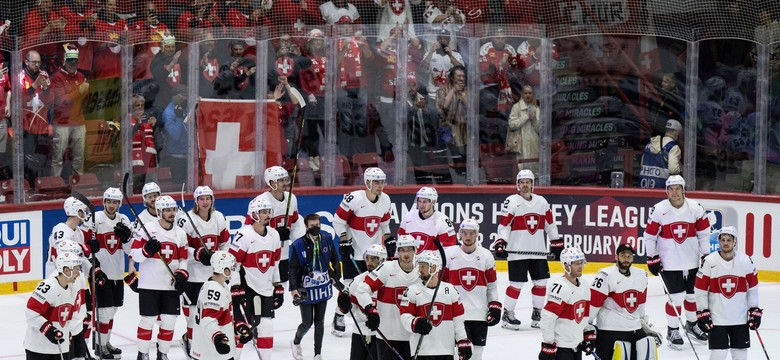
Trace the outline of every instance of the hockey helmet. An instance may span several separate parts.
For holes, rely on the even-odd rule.
[[[377,257],[381,260],[379,261],[384,261],[387,257],[387,252],[384,246],[380,244],[374,244],[365,250],[364,255],[364,260],[366,256],[373,256]]]
[[[532,186],[533,188],[534,182],[534,175],[532,171],[527,169],[523,169],[518,172],[518,173],[516,177],[516,187],[518,191],[520,190],[519,181],[523,179],[527,179],[531,180]]]
[[[467,218],[469,219],[464,219],[461,223],[459,229],[462,230],[473,230],[479,233],[479,229],[480,227],[479,223],[475,220],[471,218]]]
[[[158,217],[160,215],[163,210],[169,208],[178,209],[178,207],[175,201],[172,197],[168,196],[159,196],[155,201],[155,208],[158,213]]]
[[[410,235],[399,235],[396,242],[397,247],[396,248],[397,250],[403,247],[413,247],[416,251],[419,245],[419,241],[417,239]]]
[[[105,191],[103,195],[103,200],[116,200],[121,202],[123,197],[123,196],[119,188],[112,187],[108,187]]]
[[[587,261],[584,254],[579,248],[575,247],[569,247],[564,249],[563,249],[560,255],[560,261],[567,273],[570,272],[566,270],[566,265],[570,266],[576,261],[582,260],[585,264]]]
[[[370,183],[372,181],[385,181],[386,179],[386,175],[383,170],[377,167],[371,167],[366,169],[363,176],[366,183]]]
[[[438,194],[436,190],[432,187],[426,187],[428,186],[420,188],[416,194],[416,198],[418,198],[429,199],[432,203],[436,203],[438,198]]]
[[[80,268],[82,261],[81,257],[73,253],[65,252],[66,253],[59,254],[57,258],[54,260],[56,268],[58,272],[64,274],[64,269],[68,268],[72,270],[76,268]]]
[[[429,273],[432,275],[438,272],[441,268],[442,264],[442,260],[438,252],[432,251],[425,251],[417,257],[417,262],[418,266],[422,263],[428,264],[429,268]],[[435,267],[435,270],[430,270],[430,269]]]
[[[214,193],[212,189],[210,187],[206,186],[199,186],[194,190],[193,194],[193,198],[197,201],[197,199],[201,196],[211,196],[212,200],[214,199]]]
[[[65,253],[74,253],[79,257],[83,256],[83,247],[74,241],[70,240],[60,240],[56,245],[56,251],[59,256]]]
[[[65,212],[67,216],[78,216],[81,220],[85,220],[90,217],[90,212],[86,204],[82,202],[74,197],[68,197],[65,201],[63,207]],[[84,216],[83,217],[79,216],[79,211],[82,211]]]
[[[685,181],[683,177],[679,175],[672,175],[665,181],[666,188],[673,185],[681,185],[684,190],[685,187]]]
[[[278,187],[278,185],[274,186],[270,185],[272,181],[277,183],[281,180],[285,178],[289,179],[289,175],[286,169],[280,166],[271,166],[265,170],[264,175],[264,179],[266,183],[271,189],[276,190]]]
[[[737,231],[735,227],[731,226],[726,226],[722,228],[721,228],[719,236],[718,234],[718,238],[720,241],[720,236],[724,234],[727,234],[732,236],[735,242],[736,242],[737,238]]]
[[[267,200],[257,197],[249,202],[248,208],[247,215],[251,216],[256,213],[262,210],[271,210],[272,208],[271,204]]]
[[[145,183],[142,189],[142,196],[145,197],[149,194],[153,193],[157,192],[155,193],[161,194],[161,190],[159,186],[154,182]]]
[[[722,101],[725,95],[726,87],[727,86],[726,82],[722,77],[718,76],[712,76],[705,81],[705,87],[706,95],[705,100],[710,100],[718,102]]]
[[[228,252],[224,251],[215,251],[211,257],[211,264],[214,273],[222,274],[226,276],[230,275],[225,273],[225,269],[229,269],[232,274],[236,269],[236,260],[234,256]]]

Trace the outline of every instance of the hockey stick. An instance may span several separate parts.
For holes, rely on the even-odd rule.
[[[547,252],[539,252],[519,251],[504,251],[505,253],[510,254],[524,255],[533,256],[545,256],[549,259],[555,256],[554,255],[554,254]],[[491,252],[495,253],[495,250],[491,250]]]
[[[759,342],[762,348],[767,360],[770,360],[769,356],[763,341],[757,328],[753,331],[755,331],[757,336],[759,340]]]
[[[390,344],[388,339],[387,338],[383,333],[381,330],[377,329],[376,331],[380,336],[380,337],[383,341],[388,347],[400,360],[404,360],[404,357]]]
[[[61,360],[65,360],[64,357],[64,355],[61,346],[61,344],[58,340],[57,344],[58,350],[60,357]]]
[[[181,211],[184,212],[194,231],[198,237],[200,244],[205,250],[206,256],[211,257],[211,250],[206,247],[202,236],[191,217],[186,209],[185,198],[184,193],[185,195],[185,183],[182,183],[181,198],[182,206]],[[197,199],[194,200],[197,202]]]
[[[284,220],[285,218],[284,226],[289,227],[289,213],[291,205],[291,199],[295,182],[297,171],[298,155],[303,137],[305,121],[304,114],[306,103],[301,94],[294,87],[290,87],[290,96],[296,98],[300,107],[297,121],[300,121],[300,132],[295,146],[294,157],[294,161],[292,173],[290,180],[290,189],[287,201],[285,215]]]
[[[259,360],[263,360],[263,358],[260,352],[259,348],[257,348],[256,337],[257,336],[253,336],[252,342],[253,346],[255,349],[259,358]],[[245,305],[241,304],[239,304],[239,309],[243,317],[245,322],[249,323],[248,317],[247,317],[245,309]],[[254,322],[251,328],[250,326],[249,332],[250,334],[254,334],[255,330],[256,330],[260,323],[260,322],[259,318],[258,320],[255,324]],[[257,296],[254,298],[259,299]],[[253,298],[253,302],[255,302],[254,300]]]
[[[437,283],[425,317],[427,321],[435,305],[435,300],[441,284],[441,270],[446,267],[446,257],[445,252],[441,243],[438,239],[434,239],[434,242],[440,254],[442,262],[440,269],[437,269]],[[415,360],[417,359],[425,335],[420,335],[420,336],[413,358]]]
[[[126,172],[123,179],[122,188],[122,194],[125,201],[128,205],[130,209],[132,214],[136,217],[136,220],[140,225],[144,232],[147,236],[150,241],[153,238],[150,234],[134,208],[127,194],[127,186],[129,178],[129,172]],[[164,264],[171,278],[175,282],[176,280],[175,275],[169,266],[167,262],[163,258],[158,255],[158,259]],[[181,294],[188,303],[192,304],[192,302],[187,295],[185,291]]]
[[[93,330],[95,334],[95,338],[97,339],[97,345],[94,350],[97,352],[98,358],[102,359],[102,345],[101,343],[102,337],[99,330],[100,321],[96,293],[97,286],[95,282],[95,277],[96,267],[98,262],[95,253],[92,253],[91,255],[90,286],[94,318],[94,323]],[[74,191],[71,195],[78,200],[87,206],[92,216],[92,227],[91,240],[96,240],[96,218],[95,207],[89,199],[81,193]]]
[[[682,320],[681,316],[676,307],[673,303],[671,296],[665,283],[662,277],[661,279],[662,285],[665,292],[669,300],[669,303],[673,309],[680,325],[681,326],[681,330],[685,332],[686,336],[691,347],[694,353],[697,360],[700,360],[694,346]],[[661,275],[665,270],[660,270]],[[671,345],[671,339],[670,342]]]
[[[374,360],[368,345],[365,339],[365,335],[363,333],[353,312],[351,304],[350,306],[349,313],[360,335],[361,340],[371,360]],[[328,271],[333,280],[334,285],[340,293],[345,291],[345,285],[338,280],[336,280],[335,271],[328,265]]]

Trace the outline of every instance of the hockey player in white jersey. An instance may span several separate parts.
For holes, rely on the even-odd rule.
[[[160,196],[154,201],[158,220],[143,224],[146,229],[136,234],[130,254],[139,265],[140,276],[138,284],[140,320],[137,331],[138,345],[138,360],[148,360],[153,327],[159,316],[160,320],[157,341],[157,360],[166,360],[173,336],[174,326],[180,311],[179,296],[185,292],[188,275],[187,266],[187,241],[185,232],[174,224],[178,206],[171,196]],[[169,275],[171,271],[175,272],[173,278]]]
[[[230,246],[230,253],[234,255],[243,270],[241,278],[241,285],[239,289],[231,288],[234,304],[234,319],[250,326],[257,324],[256,345],[259,353],[264,360],[270,360],[272,355],[273,339],[273,321],[276,310],[282,305],[284,298],[284,287],[280,284],[279,265],[282,244],[278,232],[273,228],[269,226],[272,208],[271,204],[263,199],[256,198],[249,202],[247,213],[254,223],[245,225],[236,233]],[[234,358],[240,358],[244,344],[238,344]]]
[[[466,332],[473,343],[473,349],[472,360],[481,360],[483,351],[487,341],[488,326],[494,326],[500,321],[502,305],[499,301],[497,287],[497,278],[494,258],[488,249],[483,247],[478,243],[479,231],[479,223],[475,220],[470,218],[463,221],[460,225],[458,233],[461,245],[447,248],[445,250],[447,260],[442,275],[443,280],[452,284],[458,290],[464,309],[464,324]]]
[[[189,217],[184,212],[178,212],[176,223],[187,235],[188,269],[190,274],[185,292],[192,303],[184,302],[183,313],[187,322],[187,331],[182,336],[182,343],[188,354],[196,315],[195,310],[197,299],[204,282],[208,280],[213,272],[210,262],[211,255],[218,250],[228,251],[230,235],[227,229],[227,222],[224,215],[214,208],[215,199],[212,189],[207,186],[198,186],[193,193],[194,206],[188,213]]]
[[[333,221],[333,228],[339,238],[344,284],[348,287],[355,276],[367,270],[364,260],[354,259],[354,254],[363,254],[372,244],[384,244],[390,256],[395,254],[396,239],[390,235],[391,202],[389,196],[383,192],[385,187],[386,175],[382,170],[376,167],[372,167],[365,170],[363,177],[366,190],[356,190],[346,194],[336,211]],[[333,334],[337,336],[343,336],[345,331],[344,314],[336,311],[333,322]]]
[[[91,323],[91,313],[92,309],[87,307],[87,296],[91,296],[88,290],[89,288],[86,277],[89,273],[81,272],[71,286],[76,293],[76,298],[74,303],[70,310],[71,314],[70,329],[70,349],[69,354],[71,359],[78,360],[82,360],[88,357],[86,338],[89,334]],[[86,267],[89,263],[84,255],[82,246],[70,240],[65,239],[57,243],[56,250],[57,256],[67,253],[75,254],[81,261],[82,269]]]
[[[236,268],[236,260],[233,255],[225,251],[216,251],[211,255],[209,263],[212,270],[212,275],[202,286],[198,296],[196,310],[199,321],[195,325],[193,330],[192,347],[189,355],[196,359],[225,360],[233,358],[236,346],[236,335],[249,336],[248,329],[245,324],[240,330],[234,327],[231,298],[228,282]]]
[[[123,281],[125,265],[125,255],[130,253],[131,247],[132,232],[129,227],[131,224],[127,216],[118,212],[122,199],[122,193],[118,188],[110,187],[103,194],[103,210],[94,212],[94,231],[96,231],[96,238],[100,243],[100,250],[95,255],[100,264],[95,270],[95,289],[100,322],[97,326],[100,336],[101,353],[104,359],[120,358],[122,350],[111,345],[110,338],[113,326],[113,320],[118,308],[123,305],[124,295],[124,285]],[[130,266],[129,271],[134,272],[135,268]]]
[[[506,295],[503,305],[502,327],[514,330],[519,330],[521,322],[515,317],[514,310],[521,291],[530,274],[533,285],[531,290],[533,311],[531,327],[538,328],[540,316],[546,293],[546,287],[550,274],[547,259],[548,248],[557,259],[563,247],[563,241],[560,236],[549,204],[545,198],[533,193],[534,185],[534,174],[529,170],[525,169],[518,172],[516,180],[517,194],[510,195],[502,204],[497,232],[499,237],[492,245],[497,258],[508,259],[509,285],[506,290]]]
[[[747,350],[750,346],[750,337],[749,330],[757,330],[761,324],[762,311],[759,307],[758,277],[756,269],[749,256],[736,250],[737,240],[737,231],[733,226],[722,227],[718,238],[720,250],[707,256],[697,274],[695,288],[697,307],[698,325],[701,330],[709,333],[710,360],[725,360],[730,352],[732,360],[747,360]]]
[[[432,187],[423,187],[418,190],[415,199],[415,207],[404,215],[399,226],[398,235],[410,235],[416,238],[421,244],[417,251],[419,255],[424,251],[438,251],[436,246],[434,240],[438,239],[444,248],[457,245],[457,241],[454,228],[451,220],[444,214],[436,210],[438,195],[437,191]],[[391,246],[390,250],[394,250]]]
[[[161,188],[154,182],[145,183],[142,189],[142,196],[145,207],[146,206],[145,210],[138,214],[138,219],[135,220],[133,224],[133,231],[136,233],[144,231],[141,228],[140,223],[146,224],[156,221],[158,217],[156,207],[155,209],[156,200],[161,194]]]
[[[66,221],[55,225],[48,240],[48,259],[46,265],[46,277],[55,272],[56,268],[53,261],[56,257],[56,248],[58,243],[63,240],[70,240],[82,246],[85,255],[90,256],[92,252],[97,252],[99,249],[99,242],[85,241],[87,229],[84,225],[85,221],[89,220],[91,214],[86,204],[73,197],[69,197],[65,201],[63,205],[64,210],[67,217]],[[88,272],[90,268],[88,265],[83,271]]]
[[[366,317],[366,326],[373,331],[380,330],[394,349],[406,359],[411,358],[409,340],[410,336],[400,319],[400,303],[403,294],[409,286],[420,281],[418,270],[415,264],[415,255],[418,245],[418,241],[409,235],[402,235],[398,237],[396,259],[392,261],[386,261],[365,277],[363,283],[359,284],[352,293]],[[378,360],[398,358],[384,341],[377,341]],[[376,306],[372,298],[376,292]]]
[[[70,344],[68,340],[70,336],[70,325],[73,314],[72,310],[76,303],[77,290],[72,284],[80,277],[82,259],[74,253],[64,253],[53,260],[57,273],[44,279],[35,289],[27,302],[26,311],[27,326],[25,332],[24,345],[27,360],[59,360],[65,358],[69,358]]]
[[[431,251],[422,254],[417,258],[419,281],[411,285],[404,293],[400,304],[401,314],[401,321],[404,328],[411,333],[410,343],[411,349],[419,349],[414,358],[423,360],[452,359],[456,348],[459,359],[464,360],[470,359],[472,355],[472,345],[467,335],[464,325],[464,317],[465,311],[458,292],[452,284],[439,279],[442,264],[442,260],[439,254]]]
[[[678,314],[684,314],[687,321],[685,329],[694,341],[707,342],[707,336],[696,324],[696,305],[694,291],[695,280],[701,257],[710,253],[710,225],[709,220],[703,208],[698,202],[685,197],[685,181],[680,175],[671,175],[666,182],[666,190],[668,198],[653,206],[644,234],[648,269],[654,275],[660,275],[668,290],[671,301],[665,304],[668,325],[667,338],[670,347],[679,350],[683,349],[683,340],[679,330]]]
[[[565,273],[548,285],[547,300],[541,315],[542,342],[538,360],[578,360],[582,358],[580,351],[591,354],[595,348],[595,328],[588,325],[590,302],[590,292],[589,285],[581,277],[586,262],[584,254],[579,248],[569,247],[562,251],[560,258]]]
[[[633,247],[625,243],[619,245],[616,250],[616,264],[599,270],[591,285],[590,294],[590,323],[598,328],[595,353],[602,359],[618,359],[622,360],[639,359],[657,359],[657,343],[661,343],[661,336],[650,328],[645,311],[647,296],[648,276],[646,271],[640,268],[632,267],[635,251]]]

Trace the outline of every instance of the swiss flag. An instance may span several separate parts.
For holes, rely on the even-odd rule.
[[[640,42],[640,51],[638,64],[640,71],[644,74],[655,74],[661,70],[661,66],[659,53],[656,38],[652,36],[642,36]]]

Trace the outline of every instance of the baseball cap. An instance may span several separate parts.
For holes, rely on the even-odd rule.
[[[352,18],[348,16],[344,15],[345,16],[341,16],[339,20],[335,23],[338,24],[352,24],[353,22]]]
[[[70,43],[67,43],[63,46],[65,50],[64,59],[67,60],[74,60],[78,61],[79,55],[79,51],[77,47],[69,44]]]
[[[682,130],[682,126],[680,122],[676,120],[672,119],[668,119],[666,123],[666,128],[669,129],[677,131],[681,131]]]
[[[633,247],[630,245],[626,243],[623,243],[619,245],[616,250],[616,254],[619,254],[624,251],[629,251],[633,254],[635,254],[636,253]]]

